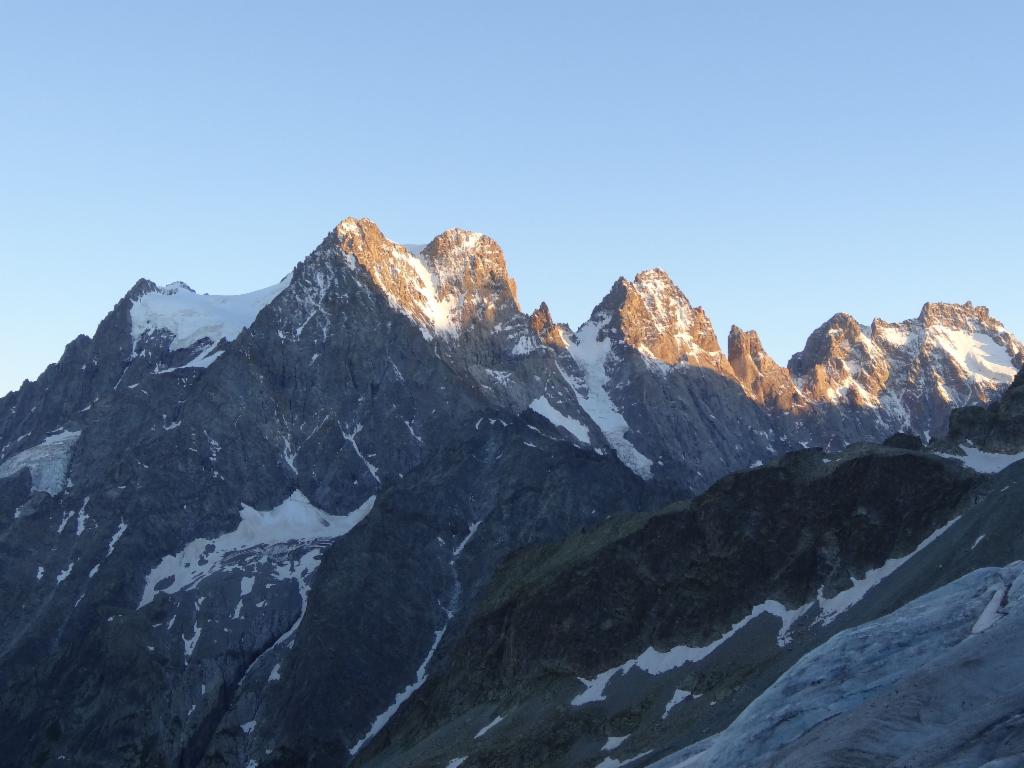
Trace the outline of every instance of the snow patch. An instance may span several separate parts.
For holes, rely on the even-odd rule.
[[[374,495],[352,512],[342,516],[329,515],[312,505],[300,491],[296,491],[278,506],[268,511],[258,511],[244,504],[240,511],[241,521],[236,529],[213,539],[200,538],[188,543],[181,552],[166,556],[147,576],[140,608],[152,602],[157,593],[171,594],[192,588],[211,574],[234,566],[225,566],[224,561],[227,554],[264,546],[292,542],[311,542],[334,539],[346,534],[367,516],[376,500]],[[169,580],[162,588],[156,586]]]
[[[499,715],[493,719],[493,720],[478,731],[474,738],[475,739],[479,739],[496,726],[503,720],[503,715]]]
[[[936,326],[931,329],[931,339],[964,371],[974,379],[990,380],[1005,384],[1013,379],[1017,371],[1008,352],[987,334],[979,332],[969,333],[965,331],[941,326]]]
[[[452,562],[461,555],[466,546],[473,537],[480,525],[482,521],[475,521],[470,526],[467,534],[454,549],[452,555]]]
[[[632,765],[637,761],[645,757],[653,752],[653,750],[648,750],[628,758],[618,759],[610,757],[605,758],[594,767],[596,768],[626,768]]]
[[[90,497],[86,497],[82,507],[79,511],[77,517],[76,536],[81,536],[85,529],[86,521],[90,518],[86,511]]]
[[[789,632],[794,622],[809,609],[812,603],[793,609],[788,609],[776,600],[768,600],[752,608],[750,613],[718,638],[707,645],[697,647],[680,645],[663,652],[650,647],[637,657],[605,671],[590,679],[579,678],[585,689],[570,702],[575,706],[604,700],[606,687],[614,676],[627,673],[635,667],[651,675],[658,675],[704,659],[755,618],[766,613],[781,619],[781,626],[776,639],[781,648],[789,643]]]
[[[686,690],[678,689],[674,691],[673,695],[666,705],[661,719],[666,719],[672,709],[692,696],[691,692]]]
[[[65,431],[47,437],[38,445],[19,452],[5,460],[0,466],[0,478],[12,476],[25,468],[29,469],[32,482],[32,490],[46,493],[52,496],[59,494],[67,486],[67,477],[72,451],[81,435],[80,431]]]
[[[415,680],[397,694],[392,704],[374,720],[366,734],[349,750],[351,756],[355,756],[387,723],[397,712],[404,702],[424,684],[427,678],[427,669],[447,629],[447,622],[440,629],[436,631],[433,643],[417,671]],[[461,758],[462,762],[467,758]]]
[[[118,527],[112,536],[111,540],[108,544],[107,557],[111,555],[115,546],[124,534],[127,528],[127,524],[122,520],[121,520]]]
[[[986,474],[992,474],[1000,472],[1009,466],[1024,459],[1024,452],[1013,454],[992,453],[984,452],[970,445],[961,445],[960,449],[964,455],[947,454],[941,453],[937,455],[959,461],[965,466],[979,473]]]
[[[829,598],[823,597],[823,590],[819,587],[817,601],[820,607],[820,614],[814,619],[815,624],[828,625],[837,617],[857,603],[872,589],[893,573],[905,563],[928,546],[959,520],[959,515],[935,531],[925,539],[910,553],[902,557],[890,559],[877,568],[866,571],[862,579],[851,578],[852,586]]]
[[[1004,583],[1003,585],[997,585],[990,600],[971,629],[971,634],[979,634],[990,628],[1000,617],[1000,610],[1007,596],[1007,587]]]
[[[243,295],[199,295],[180,282],[161,287],[138,298],[131,307],[132,334],[136,349],[144,337],[155,332],[167,332],[173,337],[170,350],[186,349],[205,339],[215,343],[222,339],[232,341],[255,320],[260,311],[291,284],[291,273],[284,280],[270,287]],[[208,349],[188,365],[208,366],[214,360],[207,358]]]
[[[356,443],[355,438],[363,429],[363,424],[357,424],[352,432],[346,432],[338,423],[344,438],[350,444],[357,455],[363,462],[367,469],[379,486],[380,480],[377,467],[371,463],[361,451]]]
[[[184,655],[186,659],[186,666],[187,664],[187,660],[193,653],[199,640],[202,631],[197,618],[193,628],[193,632],[191,638],[186,638],[182,634],[182,639],[184,646]]]
[[[580,442],[589,445],[590,443],[589,431],[582,423],[560,412],[550,403],[546,397],[539,397],[530,404],[529,408],[542,416],[555,426],[564,428]]]
[[[630,737],[630,733],[624,736],[609,736],[601,750],[601,751],[606,752],[612,751],[616,749]]]
[[[579,404],[599,428],[622,462],[641,478],[648,479],[652,476],[652,461],[638,450],[625,436],[629,426],[622,414],[612,401],[608,391],[608,379],[606,365],[611,352],[611,340],[598,338],[608,318],[604,316],[601,321],[590,321],[579,329],[576,343],[568,349],[585,377],[583,382],[566,377],[576,393]]]

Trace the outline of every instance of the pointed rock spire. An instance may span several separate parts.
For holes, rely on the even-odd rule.
[[[632,282],[620,277],[592,316],[592,322],[599,316],[607,316],[612,327],[620,331],[623,342],[644,354],[668,365],[687,364],[715,369],[731,376],[731,372],[719,345],[712,324],[702,308],[692,306],[687,298],[662,269],[656,268],[639,272]]]
[[[549,346],[565,349],[568,345],[567,339],[569,335],[567,329],[554,322],[546,302],[542,302],[538,308],[530,315],[529,323],[532,330],[543,343]]]
[[[777,364],[771,356],[766,353],[756,331],[744,331],[733,324],[728,339],[728,353],[729,361],[737,378],[752,399],[761,404],[782,411],[789,411],[804,404],[804,400],[794,385],[790,372]]]

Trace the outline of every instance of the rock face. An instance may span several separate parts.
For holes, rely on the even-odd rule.
[[[185,287],[140,283],[105,319],[94,339],[78,339],[40,381],[4,398],[0,490],[0,534],[3,673],[1,746],[15,764],[206,765],[336,764],[367,741],[449,638],[501,559],[531,542],[559,540],[572,529],[648,504],[657,493],[610,455],[601,455],[533,411],[495,407],[507,397],[476,383],[476,360],[505,353],[540,369],[549,354],[534,344],[527,355],[471,347],[483,327],[516,310],[510,286],[488,261],[466,251],[473,242],[485,257],[495,252],[485,241],[449,232],[431,245],[429,263],[389,242],[368,222],[343,222],[283,283],[246,302],[197,296]]]
[[[1017,736],[1024,657],[1010,639],[1019,630],[1024,544],[1024,454],[996,474],[978,474],[907,439],[889,446],[859,446],[834,455],[811,449],[792,453],[762,468],[729,476],[690,503],[607,523],[560,543],[523,551],[504,565],[477,606],[455,650],[358,763],[376,768],[444,765],[463,757],[466,765],[567,767],[624,764],[662,768],[777,765],[890,765],[907,761],[928,766],[1021,759],[1024,747]],[[1000,429],[1024,439],[1012,413]],[[996,422],[1008,411],[992,408]]]
[[[1011,380],[1024,361],[1024,347],[983,307],[975,307],[969,302],[963,305],[926,303],[917,319],[892,324],[877,319],[868,327],[861,326],[850,315],[838,314],[810,335],[804,350],[793,357],[788,365],[795,381],[809,400],[874,411],[887,430],[915,432],[927,437],[944,433],[950,409],[978,402],[989,402]]]
[[[567,327],[556,324],[552,318],[547,303],[543,302],[530,316],[530,328],[537,337],[543,344],[553,348],[567,349],[568,344],[567,338],[571,338],[572,334]]]
[[[987,407],[973,406],[956,409],[951,415],[948,441],[955,444],[967,443],[988,452],[1012,454],[1024,451],[1024,369],[1022,369],[1000,399]]]
[[[0,401],[0,713],[0,748],[11,765],[333,766],[383,755],[439,755],[415,744],[444,719],[476,723],[485,679],[534,695],[538,677],[529,657],[488,650],[467,638],[498,638],[494,617],[506,615],[522,649],[549,657],[557,684],[578,697],[574,675],[591,676],[651,642],[705,642],[761,599],[775,600],[761,625],[822,587],[819,614],[851,570],[875,567],[878,552],[901,554],[949,516],[951,503],[974,489],[975,476],[955,459],[937,458],[909,442],[831,464],[819,452],[781,461],[771,472],[725,481],[692,508],[708,510],[698,519],[651,514],[670,500],[690,497],[734,471],[771,459],[798,444],[842,444],[892,432],[884,403],[905,382],[931,381],[921,398],[940,392],[935,364],[915,378],[890,370],[877,401],[834,400],[826,385],[817,395],[767,357],[754,334],[734,333],[725,356],[707,319],[659,269],[617,283],[577,332],[556,323],[545,305],[529,316],[521,312],[501,249],[486,235],[449,229],[422,248],[396,245],[368,220],[345,219],[278,284],[243,296],[207,296],[179,283],[161,287],[142,279],[119,301],[92,336],[72,340],[59,362]],[[627,546],[609,566],[613,595],[630,595],[645,635],[629,636],[620,606],[555,627],[549,638],[574,643],[588,631],[608,636],[586,656],[558,655],[523,609],[554,610],[546,576],[521,593],[521,564],[571,587],[552,566],[567,567],[645,529],[659,532],[667,549],[651,549],[651,575],[690,595],[702,609],[664,606],[627,579],[641,561]],[[978,309],[923,312],[921,324],[938,350],[959,322],[975,345],[947,381],[941,391],[986,404],[1001,385],[1000,351],[1019,356],[1019,344]],[[765,545],[754,573],[777,597],[755,592],[724,564],[752,541]],[[852,352],[825,332],[820,363],[806,349],[801,367],[852,371]],[[1014,407],[1009,394],[984,433],[970,431],[978,446],[1010,446],[1002,425]],[[952,408],[952,400],[908,412],[907,431],[923,433],[926,415]],[[860,506],[825,499],[853,491],[857,482],[879,490]],[[594,569],[565,594],[596,597],[600,570]],[[797,498],[784,526],[771,504],[781,494]],[[448,677],[459,657],[476,660],[470,678]],[[562,759],[559,743],[542,743],[539,765]],[[680,557],[693,565],[691,580],[665,575]],[[411,725],[430,694],[437,714]],[[897,501],[883,495],[888,483],[906,487]],[[701,596],[697,580],[724,591]],[[899,513],[882,520],[883,500]],[[533,562],[531,552],[562,553]],[[574,725],[557,739],[577,739]]]
[[[588,319],[570,338],[565,354],[559,355],[559,368],[571,384],[579,404],[621,461],[641,476],[688,494],[707,486],[714,478],[772,456],[789,445],[790,436],[779,428],[772,414],[748,397],[719,346],[704,312],[693,307],[660,269],[639,274],[633,282],[620,279]]]
[[[805,398],[797,389],[788,370],[779,366],[765,351],[756,331],[744,331],[736,326],[732,326],[728,341],[728,352],[729,362],[736,377],[740,382],[749,396],[758,403],[776,411],[787,412],[806,408],[807,404]]]
[[[728,370],[710,321],[702,308],[694,308],[665,272],[659,269],[651,269],[638,274],[632,283],[620,278],[600,307],[609,313],[610,326],[619,332],[624,343],[644,354],[669,366],[684,362],[692,366],[712,369],[720,373]]]

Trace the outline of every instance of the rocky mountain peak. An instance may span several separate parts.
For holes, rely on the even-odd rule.
[[[939,302],[926,302],[923,306],[918,318],[924,325],[932,325],[939,324],[954,327],[961,327],[973,320],[981,322],[991,321],[991,317],[988,308],[984,306],[975,306],[970,300],[962,304]]]
[[[810,400],[835,403],[847,402],[859,406],[877,406],[877,395],[889,376],[888,363],[871,339],[869,329],[861,325],[848,313],[838,313],[809,335],[804,350],[791,357],[788,367],[796,383]]]
[[[158,286],[151,280],[144,278],[140,278],[125,295],[124,299],[130,302],[134,302],[139,298],[144,295],[158,290]]]
[[[508,274],[503,253],[495,241],[482,234],[459,229],[448,229],[416,253],[386,238],[375,223],[367,219],[346,218],[333,231],[329,244],[337,248],[351,268],[361,266],[394,307],[413,319],[427,335],[457,333],[476,317],[492,322],[502,309],[518,312],[515,284]]]
[[[1002,323],[991,315],[987,307],[973,304],[969,301],[963,304],[937,303],[925,303],[916,323],[922,330],[926,347],[935,347],[944,350],[963,370],[997,378],[1004,383],[1012,379],[1018,369],[1024,362],[1024,345],[1009,332]]]
[[[387,245],[392,245],[373,221],[363,218],[346,217],[336,226],[332,233],[343,253],[350,254],[360,259],[369,258],[380,255],[380,251],[387,250]]]
[[[519,310],[515,281],[510,277],[502,249],[492,238],[480,233],[455,228],[447,230],[436,237],[418,254],[435,277],[441,298],[454,297],[466,308],[472,310],[472,305],[510,305],[515,311]]]
[[[560,325],[554,322],[546,302],[542,302],[538,308],[530,315],[529,324],[532,330],[543,343],[547,345],[564,349],[568,347],[566,330]]]
[[[944,431],[949,407],[992,400],[1013,378],[1024,359],[1024,348],[986,308],[968,304],[926,303],[918,317],[894,323],[877,318],[868,326],[861,325],[850,315],[840,312],[811,334],[803,351],[792,357],[788,366],[797,386],[808,400],[865,407],[875,410],[894,428],[909,429],[915,424],[924,436]]]
[[[662,269],[654,268],[638,273],[632,282],[620,277],[603,301],[595,310],[595,314],[607,314],[621,333],[623,341],[643,354],[668,365],[684,363],[726,371],[727,366],[710,321],[702,307],[694,308],[687,298]]]
[[[728,354],[729,362],[736,376],[750,397],[760,404],[784,411],[789,411],[805,403],[804,399],[795,387],[790,372],[777,364],[771,356],[767,354],[756,331],[744,331],[733,324],[728,339]]]

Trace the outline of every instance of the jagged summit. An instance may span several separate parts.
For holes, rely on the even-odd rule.
[[[922,319],[865,326],[841,314],[819,331],[801,360],[826,399],[813,400],[767,355],[756,332],[732,328],[725,357],[705,316],[660,269],[621,279],[577,334],[557,323],[545,303],[529,316],[520,311],[501,249],[485,235],[450,229],[420,248],[394,244],[372,221],[346,218],[281,283],[245,296],[201,296],[184,285],[141,281],[110,311],[93,338],[79,337],[41,377],[0,399],[0,526],[9,558],[0,563],[0,670],[1,752],[11,765],[119,764],[427,766],[561,760],[548,746],[520,757],[494,741],[550,721],[579,768],[627,755],[600,747],[629,719],[629,754],[671,746],[698,706],[709,714],[690,733],[720,731],[730,692],[752,690],[734,671],[736,657],[766,683],[762,661],[775,671],[791,629],[843,604],[848,579],[858,600],[869,573],[902,557],[948,518],[938,505],[906,506],[915,489],[928,495],[960,488],[968,470],[911,440],[876,451],[829,455],[815,449],[888,438],[897,429],[924,437],[961,397],[985,405],[1021,346],[975,307],[930,307]],[[404,742],[403,713],[428,711],[441,724],[451,701],[471,707],[468,718],[439,732],[422,758],[375,762],[383,749]],[[962,417],[960,434],[985,450],[1024,450],[1007,426],[1024,412],[1019,390],[999,410],[976,408]],[[536,610],[531,582],[567,568],[549,595],[578,614]],[[541,686],[516,678],[514,695],[497,701],[492,693],[530,658],[540,659]],[[957,551],[982,552],[977,526],[987,515],[964,514]],[[710,501],[651,516],[664,500],[694,496],[714,485]],[[451,683],[446,670],[468,670],[481,698]],[[547,639],[572,637],[582,656],[570,662]],[[479,628],[486,654],[462,653],[460,643]],[[894,469],[882,493],[849,491],[883,479],[886,464]],[[580,685],[607,699],[577,709]],[[865,398],[838,398],[832,375]],[[586,529],[563,554],[548,547]],[[1007,507],[1016,522],[1021,501],[1010,489]],[[608,594],[618,597],[607,612],[591,610]],[[498,575],[505,562],[529,579]],[[601,522],[637,514],[640,525]]]
[[[925,302],[917,318],[921,321],[928,324],[941,323],[949,325],[963,323],[971,319],[983,322],[991,318],[988,307],[974,304],[969,300],[963,303],[935,302]]]
[[[783,411],[790,411],[805,404],[805,399],[797,389],[788,370],[778,365],[774,359],[766,352],[756,331],[745,331],[734,324],[730,330],[728,341],[728,354],[729,362],[737,378],[751,398],[761,404]]]
[[[159,289],[155,282],[145,278],[140,278],[129,290],[125,295],[123,299],[131,302],[136,300],[147,293],[153,292]]]
[[[462,302],[464,310],[463,324],[470,318],[465,314],[466,304],[479,303],[495,305],[509,304],[514,311],[519,311],[515,282],[509,275],[503,251],[493,239],[483,234],[459,229],[449,229],[433,239],[422,251],[420,255],[438,282],[439,291],[443,297],[451,296]]]
[[[567,339],[572,336],[567,328],[560,324],[556,324],[551,315],[548,305],[542,301],[538,308],[530,315],[529,323],[532,330],[544,344],[564,349],[569,345]]]
[[[1024,347],[982,305],[935,302],[924,304],[918,317],[894,323],[878,318],[866,325],[847,313],[837,313],[810,335],[805,346],[784,368],[768,355],[756,333],[733,327],[725,355],[705,310],[692,304],[663,268],[641,270],[630,280],[620,276],[577,333],[555,321],[545,303],[530,315],[522,313],[502,249],[490,236],[452,227],[421,246],[404,246],[388,239],[371,219],[350,217],[340,221],[313,255],[333,262],[413,321],[427,339],[444,340],[446,357],[480,383],[488,398],[519,410],[545,395],[574,412],[568,385],[588,408],[593,389],[621,390],[638,373],[629,365],[615,373],[628,357],[661,374],[684,368],[708,370],[737,385],[748,400],[770,413],[804,412],[807,408],[851,408],[881,433],[906,430],[926,437],[943,428],[950,408],[974,402],[988,402],[1009,383],[1024,360]],[[281,284],[245,297],[198,296],[183,283],[161,287],[141,280],[128,296],[136,355],[143,347],[139,340],[151,337],[161,365],[178,368],[210,365],[226,340],[231,341],[283,289]],[[531,362],[534,350],[545,347],[570,356],[557,364]],[[611,409],[629,413],[634,403],[609,401]],[[166,354],[189,346],[190,359]],[[614,433],[628,428],[616,422]]]
[[[416,252],[388,239],[373,221],[349,217],[339,223],[325,244],[339,249],[351,267],[361,266],[394,306],[415,321],[428,334],[450,335],[463,329],[475,318],[491,321],[504,308],[519,312],[515,283],[508,274],[503,252],[494,240],[482,234],[459,229],[448,229]]]
[[[816,401],[837,402],[848,401],[857,406],[877,405],[874,397],[889,376],[888,364],[867,335],[871,332],[848,313],[837,313],[811,333],[803,350],[792,357],[788,367],[797,384],[809,398]]]
[[[1011,381],[1024,360],[1024,346],[982,307],[968,302],[964,304],[926,303],[917,318],[893,323],[876,318],[869,327],[860,324],[850,315],[840,312],[812,333],[803,351],[792,357],[788,366],[797,385],[809,400],[879,409],[887,413],[894,426],[916,426],[926,435],[944,429],[948,408],[989,400]]]
[[[638,273],[632,282],[620,277],[592,315],[591,322],[600,317],[607,317],[611,327],[620,334],[622,341],[648,357],[672,366],[682,363],[723,370],[726,364],[710,321],[702,308],[693,306],[664,270],[653,268]]]

